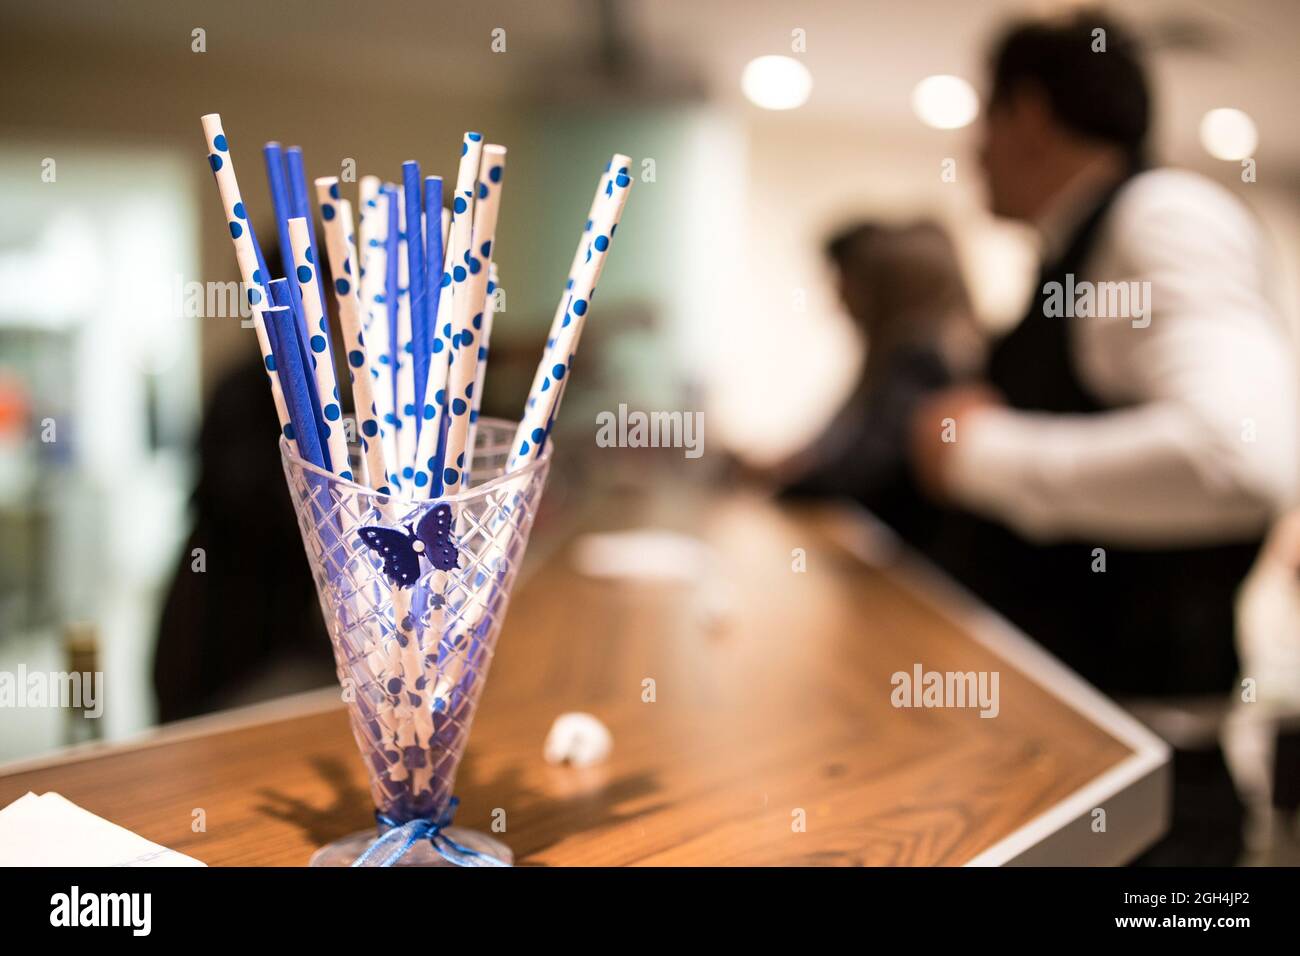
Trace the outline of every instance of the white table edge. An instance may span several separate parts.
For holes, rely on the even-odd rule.
[[[836,541],[865,563],[885,571],[904,588],[954,622],[984,647],[1015,666],[1021,673],[1131,749],[1133,754],[973,857],[965,866],[1048,865],[1123,865],[1154,843],[1168,829],[1171,751],[1167,743],[930,562],[901,543],[894,533],[864,508],[844,502],[839,510],[846,521],[837,526]],[[1105,834],[1094,832],[1094,809],[1105,808]]]

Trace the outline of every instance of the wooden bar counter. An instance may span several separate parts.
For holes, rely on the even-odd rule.
[[[1167,825],[1168,751],[1158,739],[1028,640],[892,543],[867,516],[838,506],[796,510],[737,492],[667,506],[617,500],[581,522],[583,532],[656,526],[698,534],[715,556],[695,583],[598,580],[577,572],[569,540],[533,554],[515,593],[459,777],[459,824],[487,829],[500,818],[519,865],[960,865],[1125,863],[1158,837]],[[129,744],[84,748],[0,769],[0,806],[31,791],[57,791],[91,811],[211,865],[304,865],[318,846],[373,822],[366,780],[336,687],[316,693],[169,726]],[[982,719],[977,708],[895,708],[891,675],[920,663],[926,671],[999,672],[998,716]],[[542,743],[553,718],[566,711],[588,711],[607,723],[615,740],[612,758],[594,769],[555,768],[542,760]],[[191,827],[200,809],[207,829]]]

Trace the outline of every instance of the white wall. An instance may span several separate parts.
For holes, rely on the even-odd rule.
[[[748,146],[744,180],[743,226],[735,304],[719,316],[731,347],[713,355],[711,406],[715,437],[755,460],[769,460],[810,440],[850,389],[864,350],[836,301],[822,252],[826,237],[839,226],[858,218],[910,219],[930,215],[952,230],[982,319],[991,326],[1002,326],[1019,315],[1035,267],[1026,231],[993,221],[983,210],[981,189],[965,134],[891,131],[754,111],[746,119]],[[956,181],[941,180],[941,161],[956,158]]]

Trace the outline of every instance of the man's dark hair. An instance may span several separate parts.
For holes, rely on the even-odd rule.
[[[1027,21],[1013,25],[993,48],[991,106],[1003,103],[1020,88],[1037,87],[1046,97],[1054,116],[1065,127],[1081,135],[1124,147],[1134,167],[1144,165],[1146,140],[1150,119],[1150,92],[1138,44],[1130,33],[1098,11],[1081,10],[1063,18]]]
[[[840,229],[825,242],[824,250],[827,257],[837,267],[843,270],[849,269],[854,263],[858,250],[879,232],[879,226],[870,222],[858,222]]]

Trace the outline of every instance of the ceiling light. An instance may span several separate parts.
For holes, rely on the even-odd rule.
[[[772,110],[785,110],[797,108],[807,102],[812,86],[812,75],[802,63],[790,57],[777,55],[767,55],[751,60],[744,69],[741,80],[742,89],[749,101],[762,108]]]
[[[926,125],[939,129],[956,129],[970,124],[978,114],[979,104],[977,95],[971,85],[964,79],[951,75],[933,75],[924,79],[914,88],[911,98],[912,107],[916,114]]]
[[[1205,149],[1215,158],[1236,161],[1252,156],[1258,144],[1258,133],[1254,122],[1249,115],[1240,110],[1232,108],[1217,108],[1206,113],[1200,124],[1200,138]]]

